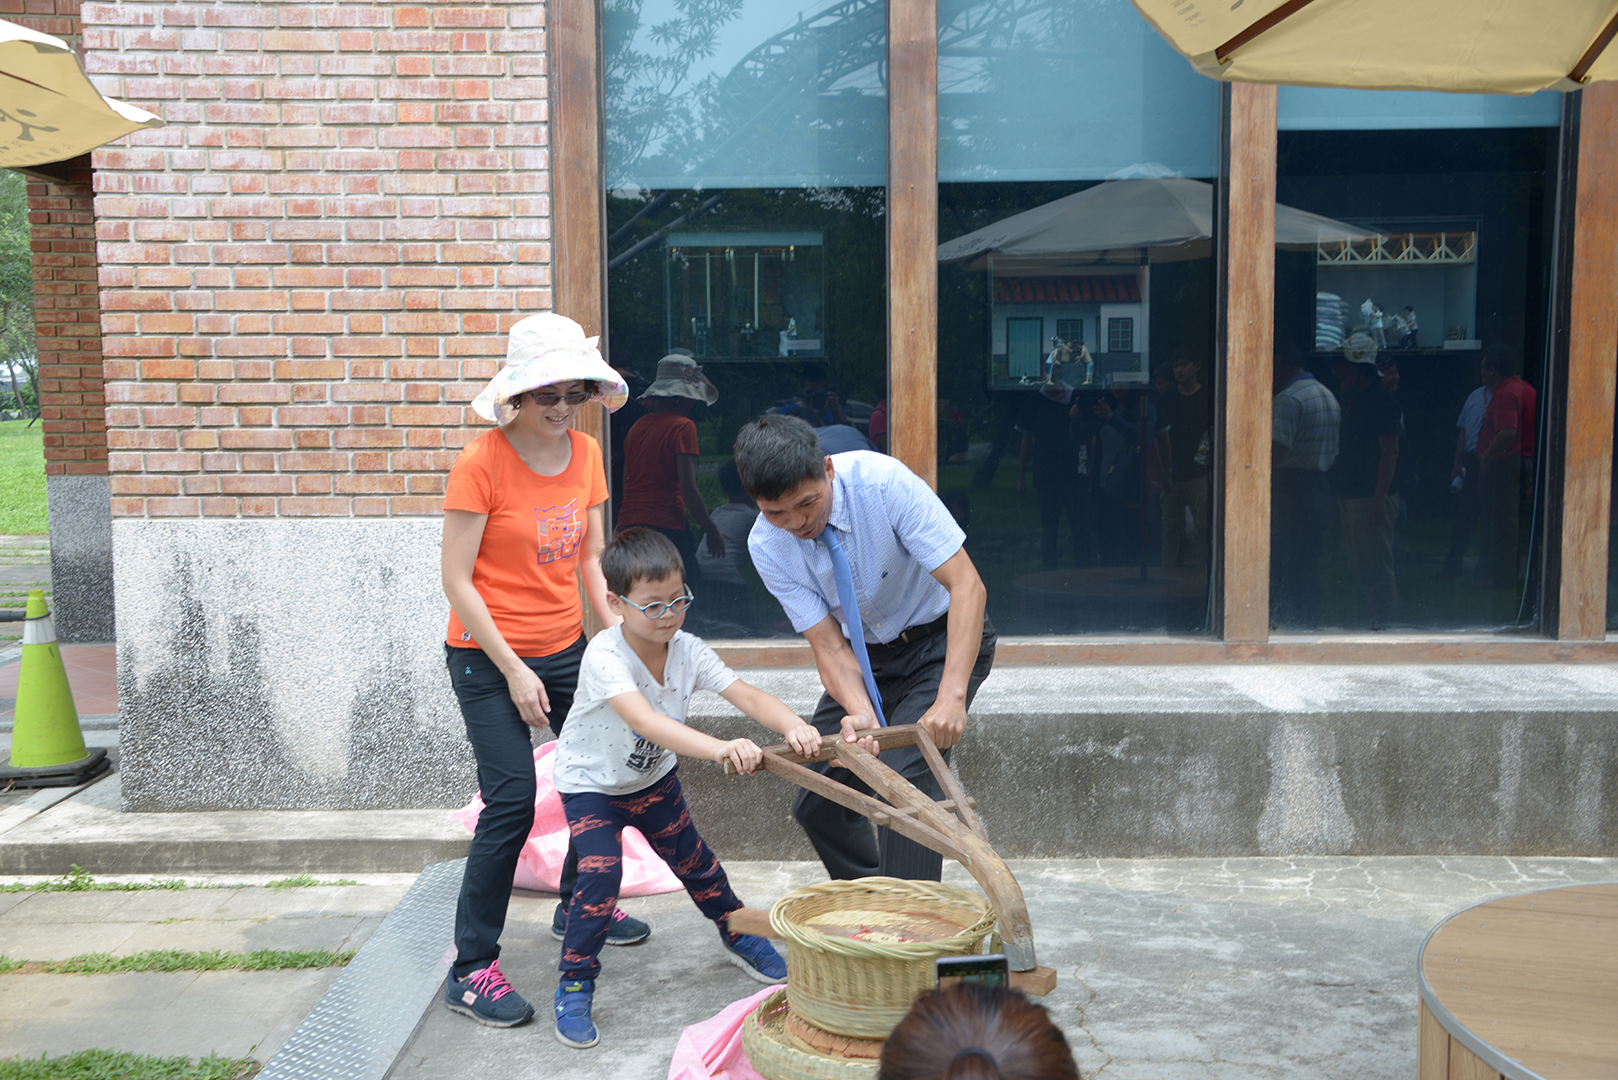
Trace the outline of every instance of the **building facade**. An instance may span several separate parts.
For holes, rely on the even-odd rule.
[[[82,42],[85,67],[102,90],[167,120],[31,187],[54,549],[83,548],[82,601],[58,582],[59,607],[96,611],[79,640],[110,634],[105,582],[115,581],[125,799],[131,809],[449,805],[469,795],[472,771],[439,653],[447,607],[437,583],[437,515],[449,463],[480,426],[467,403],[501,363],[505,330],[523,314],[555,308],[601,333],[611,361],[647,377],[666,351],[695,354],[721,393],[700,424],[708,473],[745,419],[825,385],[857,428],[887,415],[886,447],[950,497],[990,591],[1004,666],[1591,662],[1618,656],[1606,639],[1614,368],[1614,96],[1607,87],[1520,99],[1216,85],[1195,75],[1122,0],[839,1],[794,15],[754,0],[704,14],[661,0],[561,0],[480,4],[58,3],[56,13],[6,16]],[[1285,352],[1348,401],[1336,368],[1359,334],[1401,411],[1385,611],[1372,602],[1382,571],[1336,498],[1320,507],[1312,605],[1288,606],[1270,592],[1286,524],[1272,513],[1274,354]],[[1512,498],[1484,494],[1459,422],[1490,345],[1506,345],[1535,394],[1533,437],[1512,444]],[[743,616],[706,628],[738,666],[795,668],[810,661],[755,588]],[[957,259],[951,246],[1020,216],[1042,221],[1023,246],[1000,241]],[[1196,367],[1193,383],[1147,389],[1179,363]]]

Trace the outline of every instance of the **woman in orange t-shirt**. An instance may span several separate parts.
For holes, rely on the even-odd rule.
[[[478,414],[500,424],[465,447],[451,468],[444,504],[442,581],[452,609],[446,639],[447,666],[477,763],[483,806],[469,853],[456,914],[456,958],[445,987],[447,1007],[491,1026],[514,1026],[531,1018],[533,1011],[498,969],[499,946],[518,858],[532,828],[536,785],[530,730],[546,723],[559,734],[573,698],[585,643],[578,580],[604,623],[619,621],[608,606],[599,555],[606,536],[604,506],[608,493],[599,443],[570,426],[579,407],[594,399],[615,410],[627,400],[627,388],[576,322],[558,315],[545,313],[520,320],[511,330],[505,366],[471,404]],[[651,928],[625,916],[613,922],[614,944],[644,940]],[[563,921],[578,860],[570,844],[562,881]]]

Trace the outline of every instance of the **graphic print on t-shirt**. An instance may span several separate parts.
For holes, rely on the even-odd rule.
[[[655,767],[662,758],[664,748],[643,737],[637,737],[631,754],[626,763],[629,767],[639,772],[643,773]]]
[[[571,557],[578,548],[583,532],[583,519],[579,511],[578,500],[574,499],[563,505],[535,509],[538,534],[538,563],[542,565]]]

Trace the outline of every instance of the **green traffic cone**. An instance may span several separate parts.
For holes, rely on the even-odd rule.
[[[81,782],[105,768],[105,749],[87,750],[43,591],[35,589],[28,594],[9,766],[0,767],[0,781],[9,781],[20,787],[54,786]]]

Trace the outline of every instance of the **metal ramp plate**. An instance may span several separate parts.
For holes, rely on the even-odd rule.
[[[453,958],[454,915],[465,866],[465,858],[428,866],[258,1076],[258,1080],[383,1080],[408,1046],[435,996],[439,995]]]

